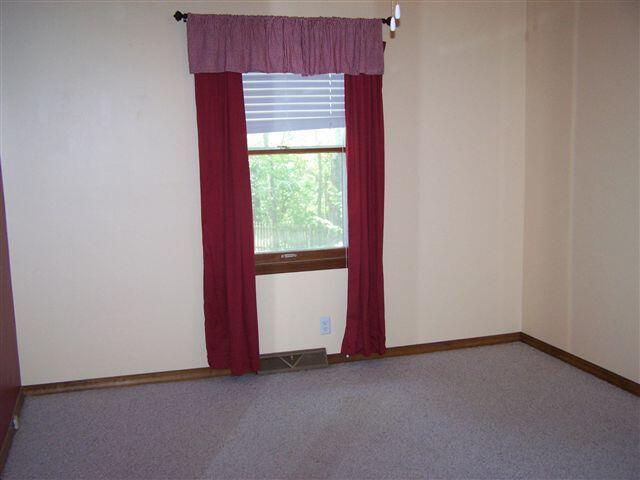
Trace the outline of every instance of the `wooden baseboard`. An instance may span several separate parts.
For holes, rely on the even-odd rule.
[[[74,381],[41,384],[22,387],[22,393],[25,395],[40,395],[94,389],[120,387],[146,384],[193,380],[231,375],[228,369],[213,369],[205,367],[200,368],[142,374],[118,376]]]
[[[640,388],[639,384],[560,349],[521,332],[428,343],[388,348],[384,355],[374,354],[368,357],[360,354],[347,357],[341,354],[328,354],[328,364],[335,364],[366,360],[428,353],[466,348],[501,344],[521,341],[533,347],[583,370],[636,395],[640,397]],[[192,369],[111,377],[74,381],[43,384],[23,387],[21,391],[23,395],[39,395],[93,389],[118,387],[156,383],[193,380],[226,376],[230,375],[230,371],[225,369],[216,370],[208,368],[198,368]]]
[[[521,341],[530,346],[561,360],[571,365],[595,376],[635,395],[640,397],[640,384],[628,379],[597,365],[540,340],[537,339],[527,334],[521,333]]]
[[[328,360],[329,364],[334,364],[365,360],[411,355],[458,349],[500,344],[520,341],[521,337],[520,331],[511,333],[469,338],[403,346],[388,348],[384,355],[374,354],[368,357],[361,354],[348,356],[341,354],[332,354],[328,355]]]
[[[181,370],[143,374],[118,376],[84,380],[50,383],[22,387],[22,394],[27,395],[40,395],[93,389],[117,387],[157,383],[203,379],[231,375],[229,370],[216,370],[208,368],[198,368],[194,369]],[[520,332],[513,333],[431,343],[389,348],[382,358],[423,353],[512,342],[520,341]],[[329,364],[355,361],[370,358],[380,358],[380,355],[365,357],[361,355],[355,355],[348,358],[340,354],[328,355]]]
[[[16,431],[11,423],[8,428],[5,436],[0,447],[0,479],[2,474],[13,440]],[[12,415],[12,419],[19,416],[22,406],[24,399],[22,392],[20,391],[17,396]]]

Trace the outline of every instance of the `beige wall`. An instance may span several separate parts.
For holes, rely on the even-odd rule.
[[[403,2],[403,26],[387,46],[384,90],[387,154],[385,257],[388,346],[524,330],[533,335],[633,379],[640,379],[638,209],[638,4],[634,2],[583,3],[555,2]],[[128,3],[2,2],[2,154],[18,335],[24,384],[204,366],[198,178],[193,83],[186,69],[185,28],[169,16],[176,7],[184,11],[299,15],[387,16],[389,2],[270,2]],[[329,352],[338,351],[344,327],[346,271],[329,271],[259,277],[257,281],[261,352],[325,346]],[[319,317],[333,317],[333,334],[319,336]]]
[[[610,2],[552,3],[530,2],[527,11],[528,26],[526,96],[526,185],[523,323],[524,331],[633,380],[640,381],[640,356],[639,267],[639,175],[639,11],[637,2]]]
[[[527,333],[564,349],[568,348],[567,340],[568,334],[569,254],[571,158],[573,80],[574,5],[570,2],[529,2],[527,9],[526,90],[526,133],[524,259],[523,327]]]
[[[390,344],[398,345],[517,331],[520,327],[521,312],[524,146],[524,47],[525,9],[523,3],[453,2],[433,2],[417,4],[405,2],[403,6],[405,22],[388,52],[385,79],[386,130],[388,134],[386,244],[387,320]]]
[[[638,263],[640,245],[638,216],[639,180],[639,55],[639,2],[586,2],[577,9],[575,132],[572,237],[572,298],[571,347],[576,354],[640,382],[640,321],[638,287],[639,278]]]
[[[172,20],[173,11],[385,17],[390,5],[385,2],[305,2],[162,3],[104,2],[92,4],[2,2],[2,144],[17,323],[24,384],[204,366],[198,177],[193,82],[186,68],[185,26]],[[523,3],[454,2],[403,3],[403,27],[387,47],[384,91],[387,153],[385,260],[388,346],[519,331],[521,326],[524,135],[524,48],[525,8]],[[262,352],[326,346],[329,352],[338,352],[344,328],[346,274],[345,270],[260,277],[257,282]],[[319,317],[333,316],[333,335],[319,336]]]

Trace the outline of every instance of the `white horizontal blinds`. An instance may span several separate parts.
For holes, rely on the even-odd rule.
[[[344,108],[344,74],[327,74],[312,76],[305,76],[294,74],[280,74],[248,73],[243,75],[244,99],[248,133],[260,133],[345,127]]]

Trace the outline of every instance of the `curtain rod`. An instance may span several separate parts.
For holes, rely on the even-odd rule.
[[[179,11],[176,11],[173,16],[177,22],[181,20],[185,22],[187,21],[188,15],[187,13],[183,13]],[[382,18],[381,21],[382,23],[390,26],[392,17]]]

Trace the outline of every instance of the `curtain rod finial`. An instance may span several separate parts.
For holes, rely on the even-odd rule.
[[[176,11],[173,16],[174,17],[176,21],[178,21],[182,20],[186,22],[188,15],[188,14],[180,12],[181,11]]]

